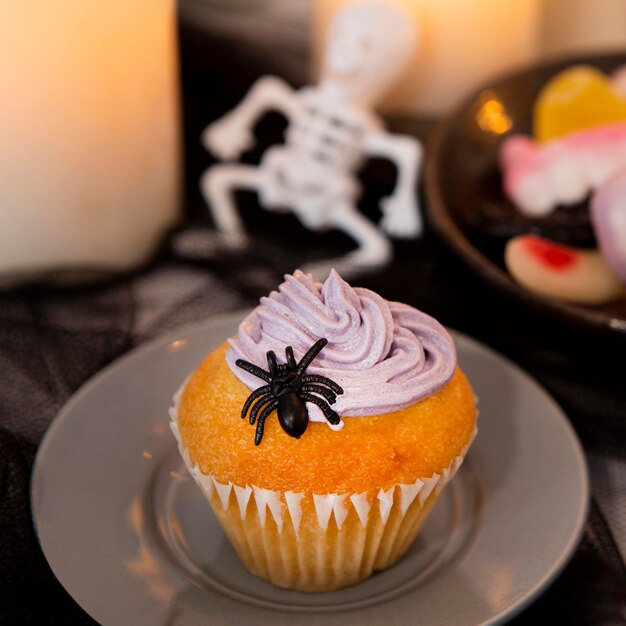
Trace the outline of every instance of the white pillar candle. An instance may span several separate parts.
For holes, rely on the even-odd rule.
[[[56,269],[77,268],[123,270],[145,261],[166,229],[176,220],[179,205],[180,145],[175,15],[174,0],[20,0],[0,3],[0,283]]]
[[[382,0],[388,2],[400,3],[413,14],[418,34],[418,44],[411,67],[384,101],[381,109],[389,114],[435,116],[448,112],[473,90],[489,79],[534,60],[536,55],[541,0]],[[329,22],[339,7],[356,0],[314,0],[313,27],[313,56],[316,76]]]

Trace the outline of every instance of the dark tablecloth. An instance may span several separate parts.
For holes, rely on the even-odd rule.
[[[185,219],[148,266],[132,274],[94,286],[67,289],[38,286],[0,293],[0,568],[0,624],[65,626],[95,623],[72,600],[49,570],[33,529],[29,501],[29,481],[36,449],[56,413],[80,385],[110,362],[142,342],[188,322],[206,319],[216,313],[251,306],[304,260],[322,259],[350,249],[350,240],[336,233],[323,236],[309,234],[293,217],[262,213],[251,197],[240,198],[255,243],[253,250],[243,255],[211,255],[206,242],[211,222],[197,190],[196,180],[209,161],[196,140],[203,125],[236,101],[253,72],[242,72],[238,81],[227,82],[223,74],[209,74],[197,55],[209,54],[192,31],[183,38],[187,192]],[[396,243],[394,265],[382,272],[363,276],[354,283],[376,290],[386,298],[407,302],[503,353],[531,373],[560,403],[580,436],[590,463],[594,495],[583,539],[570,564],[539,600],[514,620],[514,624],[626,625],[626,398],[624,368],[626,341],[621,336],[584,331],[541,316],[502,296],[469,272],[428,229],[419,241]],[[386,184],[386,165],[373,162],[362,177],[369,183],[362,210],[371,213]],[[280,137],[280,127],[269,123],[260,133]]]

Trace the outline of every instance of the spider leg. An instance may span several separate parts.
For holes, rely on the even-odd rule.
[[[287,363],[289,369],[291,370],[295,370],[297,366],[294,355],[292,346],[287,346],[285,351],[286,355]]]
[[[254,400],[260,396],[271,392],[271,385],[266,385],[261,387],[260,387],[251,393],[247,399],[242,409],[241,415],[242,419],[246,416],[247,412],[251,405]]]
[[[328,404],[321,399],[309,393],[302,393],[301,396],[303,400],[307,402],[311,402],[315,404],[321,409],[324,414],[325,418],[333,425],[339,424],[340,420],[339,416],[332,410]]]
[[[277,363],[275,353],[272,351],[268,351],[266,355],[270,373],[271,377],[273,378],[276,376],[278,367],[277,368]]]
[[[296,372],[299,376],[303,373],[313,360],[325,346],[328,342],[328,340],[324,338],[321,338],[310,348],[302,358],[298,364]]]
[[[331,390],[319,385],[308,384],[304,384],[302,388],[303,392],[312,392],[316,393],[322,396],[326,399],[329,404],[334,404],[336,401],[336,395]]]
[[[323,384],[327,386],[331,389],[337,394],[343,394],[343,389],[339,385],[330,379],[326,377],[312,374],[313,375],[307,375],[302,378],[303,383],[319,383]]]
[[[271,402],[275,397],[269,393],[262,396],[254,405],[251,410],[249,418],[250,424],[254,424],[260,409],[269,402]]]
[[[278,404],[278,400],[273,400],[270,404],[265,407],[261,413],[257,425],[255,439],[255,445],[258,446],[261,442],[264,432],[264,425],[267,418],[271,413],[273,411],[277,408]]]
[[[235,364],[239,367],[250,373],[255,376],[262,379],[269,383],[271,381],[271,377],[270,373],[251,363],[241,359],[237,359]]]

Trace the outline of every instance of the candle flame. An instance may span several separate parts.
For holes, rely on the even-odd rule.
[[[512,119],[508,116],[504,104],[491,92],[484,92],[481,96],[481,105],[476,115],[476,119],[479,126],[482,130],[498,135],[501,135],[509,131],[512,127]]]

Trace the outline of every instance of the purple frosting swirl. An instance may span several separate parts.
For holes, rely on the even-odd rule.
[[[434,394],[450,380],[456,367],[456,354],[453,341],[443,326],[431,317],[405,304],[387,301],[377,294],[365,288],[352,288],[333,270],[323,285],[300,271],[287,275],[278,290],[261,299],[260,304],[240,325],[237,336],[231,339],[226,358],[230,368],[237,377],[252,390],[262,386],[264,382],[234,364],[239,357],[267,370],[266,352],[273,349],[280,363],[285,361],[285,347],[292,346],[298,361],[318,338],[327,337],[328,343],[307,369],[307,373],[323,375],[335,381],[345,390],[332,407],[342,417],[375,415],[395,411],[411,405]],[[307,404],[310,421],[325,421],[322,413],[315,405]]]

